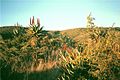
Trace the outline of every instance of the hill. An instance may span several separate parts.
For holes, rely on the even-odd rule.
[[[88,37],[90,32],[87,31],[86,28],[74,28],[76,29],[71,29],[60,31],[61,34],[64,35],[68,36],[78,42],[85,42],[85,41]],[[20,27],[21,26],[3,26],[5,27],[0,27],[0,34],[3,35],[4,35],[5,32],[7,34],[8,32],[8,35],[14,32],[13,31],[13,30]],[[116,31],[120,31],[120,27],[113,27],[115,28],[111,28],[114,29]],[[21,28],[25,29],[29,29],[26,27],[21,27]],[[105,29],[109,29],[107,28],[102,28]],[[52,32],[54,32],[53,30]]]
[[[48,31],[41,29],[44,28],[37,25],[33,25],[29,28],[20,27],[16,26],[6,27],[1,27],[0,30],[0,36],[1,34],[0,43],[0,68],[2,75],[0,75],[1,80],[26,80],[40,80],[38,79],[47,80],[57,80],[55,79],[61,80],[65,79],[66,80],[78,80],[78,79],[82,80],[86,79],[93,80],[98,80],[105,79],[115,80],[120,79],[119,75],[120,73],[120,62],[119,64],[120,58],[120,32],[118,27],[116,28],[101,28],[97,27],[93,28],[79,28],[60,31]]]
[[[92,31],[91,30],[89,31],[88,32],[87,28],[77,28],[73,29],[65,30],[61,31],[61,34],[65,35],[73,39],[78,43],[80,43],[89,42],[90,40],[90,35]],[[110,33],[114,31],[114,34],[118,36],[119,38],[120,36],[120,27],[115,27],[111,29],[110,32]],[[101,29],[107,30],[110,28],[102,28]]]

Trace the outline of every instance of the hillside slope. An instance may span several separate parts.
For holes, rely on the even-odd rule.
[[[90,40],[90,35],[92,32],[93,31],[89,31],[85,28],[76,28],[74,29],[70,29],[61,31],[61,34],[68,36],[73,39],[77,42],[80,43],[89,42]],[[120,37],[120,28],[118,27],[112,29],[111,28],[110,33],[113,32],[114,32],[115,35],[119,37],[118,38]],[[104,29],[108,30],[110,28],[101,28]]]
[[[81,43],[86,42],[89,38],[89,32],[87,32],[86,28],[75,28],[77,29],[72,29],[61,31],[61,34],[68,36],[76,41],[76,42]]]
[[[60,80],[62,80],[61,78],[65,77],[65,80],[69,80],[68,75],[71,80],[78,80],[76,79],[84,80],[82,79],[99,80],[103,80],[101,79],[107,80],[108,78],[111,80],[119,80],[120,78],[119,76],[120,72],[120,66],[119,62],[120,58],[120,32],[118,27],[118,29],[114,28],[95,28],[91,29],[81,28],[72,29],[61,31],[48,31],[42,30],[42,27],[38,28],[37,26],[33,26],[32,29],[30,28],[25,29],[24,27],[14,27],[16,28],[10,27],[0,28],[0,37],[1,35],[0,42],[0,62],[0,66],[2,66],[0,69],[1,70],[3,75],[0,76],[3,80],[32,80],[40,80],[38,79],[45,80],[50,80],[48,79],[55,80],[59,77]],[[67,71],[65,70],[68,70],[74,72],[71,77]],[[72,65],[73,67],[72,68],[68,65]],[[21,77],[22,75],[26,77]],[[13,32],[16,31],[16,33]],[[88,72],[91,71],[90,73]],[[118,73],[115,72],[117,71]],[[13,72],[15,73],[10,73]]]

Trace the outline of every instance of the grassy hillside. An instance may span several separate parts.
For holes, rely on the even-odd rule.
[[[77,41],[80,41],[82,39],[82,42],[85,42],[83,40],[87,40],[85,39],[89,38],[90,31],[87,31],[87,28],[77,28],[73,29],[65,30],[61,31],[61,34],[68,36],[73,39]],[[115,31],[115,33],[119,33],[120,29],[120,27],[116,27],[111,29]],[[105,27],[101,28],[106,30],[110,28],[104,28]],[[119,37],[119,34],[118,35]]]
[[[85,42],[85,39],[86,41],[89,37],[89,33],[91,33],[87,31],[87,28],[74,28],[76,29],[71,29],[60,31],[61,34],[69,37],[73,39],[77,42]],[[0,27],[0,34],[5,36],[8,32],[8,35],[14,32],[13,31],[13,30],[20,27],[16,26],[3,26],[5,27]],[[115,33],[119,36],[119,34],[118,32],[120,31],[120,27],[115,27],[111,29],[115,30]],[[21,28],[27,29],[29,28],[23,27]],[[110,29],[108,28],[102,28],[105,29]],[[6,33],[5,35],[3,34]],[[52,30],[52,32],[53,32],[53,31]],[[118,33],[118,34],[117,34],[117,33]]]
[[[90,28],[80,28],[72,29],[61,31],[47,31],[42,29],[44,28],[40,26],[40,22],[34,23],[34,21],[33,21],[28,28],[17,26],[12,26],[0,27],[0,80],[53,80],[119,80],[120,78],[120,29],[119,27],[113,28],[112,27],[106,28],[97,27],[90,22],[88,26]]]

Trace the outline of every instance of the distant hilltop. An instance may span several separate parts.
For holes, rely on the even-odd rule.
[[[18,27],[21,27],[21,26],[2,26],[0,27],[0,33],[4,32],[4,31],[8,31],[11,32],[14,29]],[[120,27],[113,27],[113,29],[120,31]],[[82,28],[73,28],[73,29],[67,29],[67,30],[82,29]],[[101,27],[106,29],[110,27]],[[28,27],[22,27],[22,28],[27,29]],[[65,30],[62,30],[62,31],[65,31]],[[84,28],[83,28],[84,29]],[[85,29],[86,29],[86,28]]]

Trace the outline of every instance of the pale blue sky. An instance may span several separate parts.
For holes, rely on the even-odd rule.
[[[111,26],[113,22],[117,23],[114,25],[120,27],[120,0],[0,0],[0,25],[4,26],[7,25],[13,25],[18,22],[20,24],[24,26],[28,26],[29,24],[29,18],[33,16],[40,18],[41,22],[41,25],[45,26],[44,29],[53,30],[60,30],[74,28],[81,27],[85,27],[86,25],[86,18],[89,13],[92,12],[92,14],[96,19],[95,23],[99,26]]]

